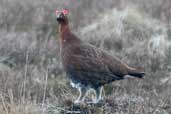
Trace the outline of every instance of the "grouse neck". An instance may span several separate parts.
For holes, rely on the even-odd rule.
[[[60,24],[59,27],[59,33],[61,40],[66,41],[64,40],[68,40],[67,39],[66,35],[70,34],[70,32],[69,25],[67,24]]]
[[[67,45],[72,44],[73,45],[74,44],[78,44],[76,45],[80,44],[81,40],[74,35],[70,30],[69,26],[68,25],[64,25],[60,24],[59,27],[59,33],[60,37],[59,35],[60,39],[60,46],[62,47],[69,46]]]

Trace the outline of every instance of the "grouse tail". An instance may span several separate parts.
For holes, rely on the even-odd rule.
[[[128,75],[139,78],[143,78],[145,74],[145,72],[143,72],[137,69],[131,68],[130,70],[129,68]]]

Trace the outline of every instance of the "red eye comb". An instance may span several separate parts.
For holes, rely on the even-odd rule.
[[[61,12],[65,15],[69,14],[69,11],[66,9],[65,9]]]
[[[66,9],[65,9],[61,11],[57,10],[55,12],[56,15],[59,15],[57,14],[61,12],[65,15],[69,14],[69,11]]]

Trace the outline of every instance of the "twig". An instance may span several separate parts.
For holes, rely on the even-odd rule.
[[[42,103],[43,113],[44,114],[45,110],[43,107],[44,107],[45,99],[46,95],[47,85],[48,73],[48,68],[47,68],[45,76],[45,83],[44,90],[43,99]]]
[[[5,114],[8,114],[8,110],[4,101],[4,99],[1,93],[1,98],[3,106],[5,110]]]
[[[26,82],[26,78],[28,70],[28,61],[29,51],[27,49],[26,54],[26,60],[25,71],[24,75],[23,88],[23,103],[25,103],[25,92]]]
[[[9,57],[5,57],[0,59],[0,63],[1,63],[7,60],[8,58],[9,60]]]
[[[67,110],[63,108],[58,106],[57,108],[58,110],[66,112],[66,114],[73,114],[71,113],[76,114],[81,114],[81,111],[73,111]]]

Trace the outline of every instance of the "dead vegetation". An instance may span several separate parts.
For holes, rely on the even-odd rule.
[[[92,0],[94,1],[88,0],[81,1],[75,0],[55,0],[47,1],[35,0],[37,1],[29,0],[22,1],[20,0],[0,0],[0,113],[5,114],[91,114],[171,114],[171,31],[170,14],[171,4],[169,0],[161,1],[163,0],[125,0],[110,0],[106,1]],[[147,73],[146,77],[142,80],[131,79],[127,79],[123,81],[118,81],[105,86],[105,96],[103,101],[96,105],[88,104],[75,105],[71,102],[78,94],[75,89],[70,87],[69,82],[62,69],[60,61],[58,41],[55,16],[54,13],[55,9],[63,8],[66,1],[69,3],[68,7],[70,10],[70,17],[72,28],[75,33],[79,35],[82,39],[108,51],[121,59],[132,66],[136,66],[143,67]],[[94,94],[89,94],[86,99],[89,100]]]

